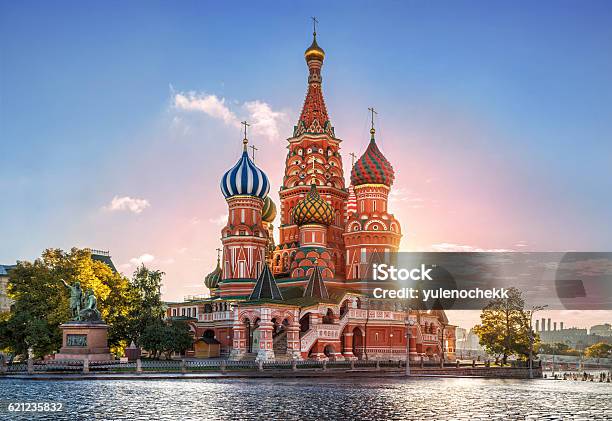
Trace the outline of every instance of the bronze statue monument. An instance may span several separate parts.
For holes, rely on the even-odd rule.
[[[78,281],[71,285],[62,280],[61,281],[70,292],[70,299],[69,303],[72,317],[70,321],[61,325],[63,345],[55,358],[68,360],[79,359],[85,359],[95,361],[107,361],[112,359],[108,346],[108,326],[102,321],[100,312],[97,306],[97,298],[92,288],[83,289]]]
[[[86,322],[102,322],[101,315],[97,307],[97,298],[91,288],[84,292],[78,281],[71,286],[62,279],[61,278],[62,283],[70,290],[70,307],[73,321]]]

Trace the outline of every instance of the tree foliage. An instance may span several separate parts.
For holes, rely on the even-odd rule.
[[[524,302],[521,292],[515,288],[509,288],[507,299],[497,299],[490,302],[483,310],[480,316],[482,322],[474,328],[474,332],[479,336],[481,345],[491,354],[502,358],[502,363],[506,363],[509,356],[514,355],[524,358],[529,357],[530,343],[530,312],[524,310]],[[539,340],[538,334],[533,333],[536,347]]]
[[[608,358],[612,357],[612,345],[604,342],[600,342],[595,344],[594,344],[585,349],[585,355],[590,358]]]
[[[173,352],[183,353],[192,346],[193,340],[189,329],[186,323],[181,321],[171,321],[167,323],[159,321],[149,325],[144,330],[140,338],[141,342],[141,346],[151,352],[152,357],[156,358],[163,353],[168,360]]]
[[[164,305],[161,299],[161,286],[164,273],[160,271],[147,269],[143,264],[134,272],[131,285],[136,297],[132,315],[132,323],[130,339],[140,345],[140,336],[149,327],[157,328],[164,317],[165,311]]]
[[[127,343],[132,325],[130,318],[135,311],[137,294],[127,278],[115,272],[103,262],[93,260],[88,250],[73,248],[70,252],[54,249],[45,250],[40,258],[32,262],[19,262],[9,275],[8,294],[16,302],[5,321],[0,321],[0,347],[7,348],[16,354],[25,356],[30,346],[36,356],[40,357],[58,350],[61,346],[61,332],[58,326],[70,319],[69,296],[60,279],[72,283],[78,280],[84,289],[92,288],[98,299],[98,306],[104,321],[109,325],[109,345],[113,351],[120,353]]]
[[[580,356],[580,351],[572,348],[566,343],[559,342],[552,344],[540,344],[538,352],[540,354],[555,355],[576,356]]]

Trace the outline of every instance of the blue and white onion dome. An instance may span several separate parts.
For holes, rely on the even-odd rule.
[[[221,180],[221,191],[226,199],[234,196],[243,195],[254,196],[263,199],[267,196],[270,186],[268,179],[264,172],[255,165],[248,155],[245,143],[245,148],[240,159],[235,166],[225,173]]]

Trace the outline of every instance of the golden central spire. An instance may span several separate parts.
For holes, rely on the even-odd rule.
[[[315,60],[323,61],[325,54],[324,50],[318,46],[316,39],[316,25],[318,21],[316,17],[312,17],[313,23],[313,41],[310,47],[305,51],[305,55],[306,61]]]

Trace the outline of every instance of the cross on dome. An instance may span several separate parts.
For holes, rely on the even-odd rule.
[[[240,123],[244,126],[244,140],[243,138],[244,151],[248,150],[247,149],[248,140],[247,137],[247,127],[251,125],[246,122],[248,121],[244,121]]]

